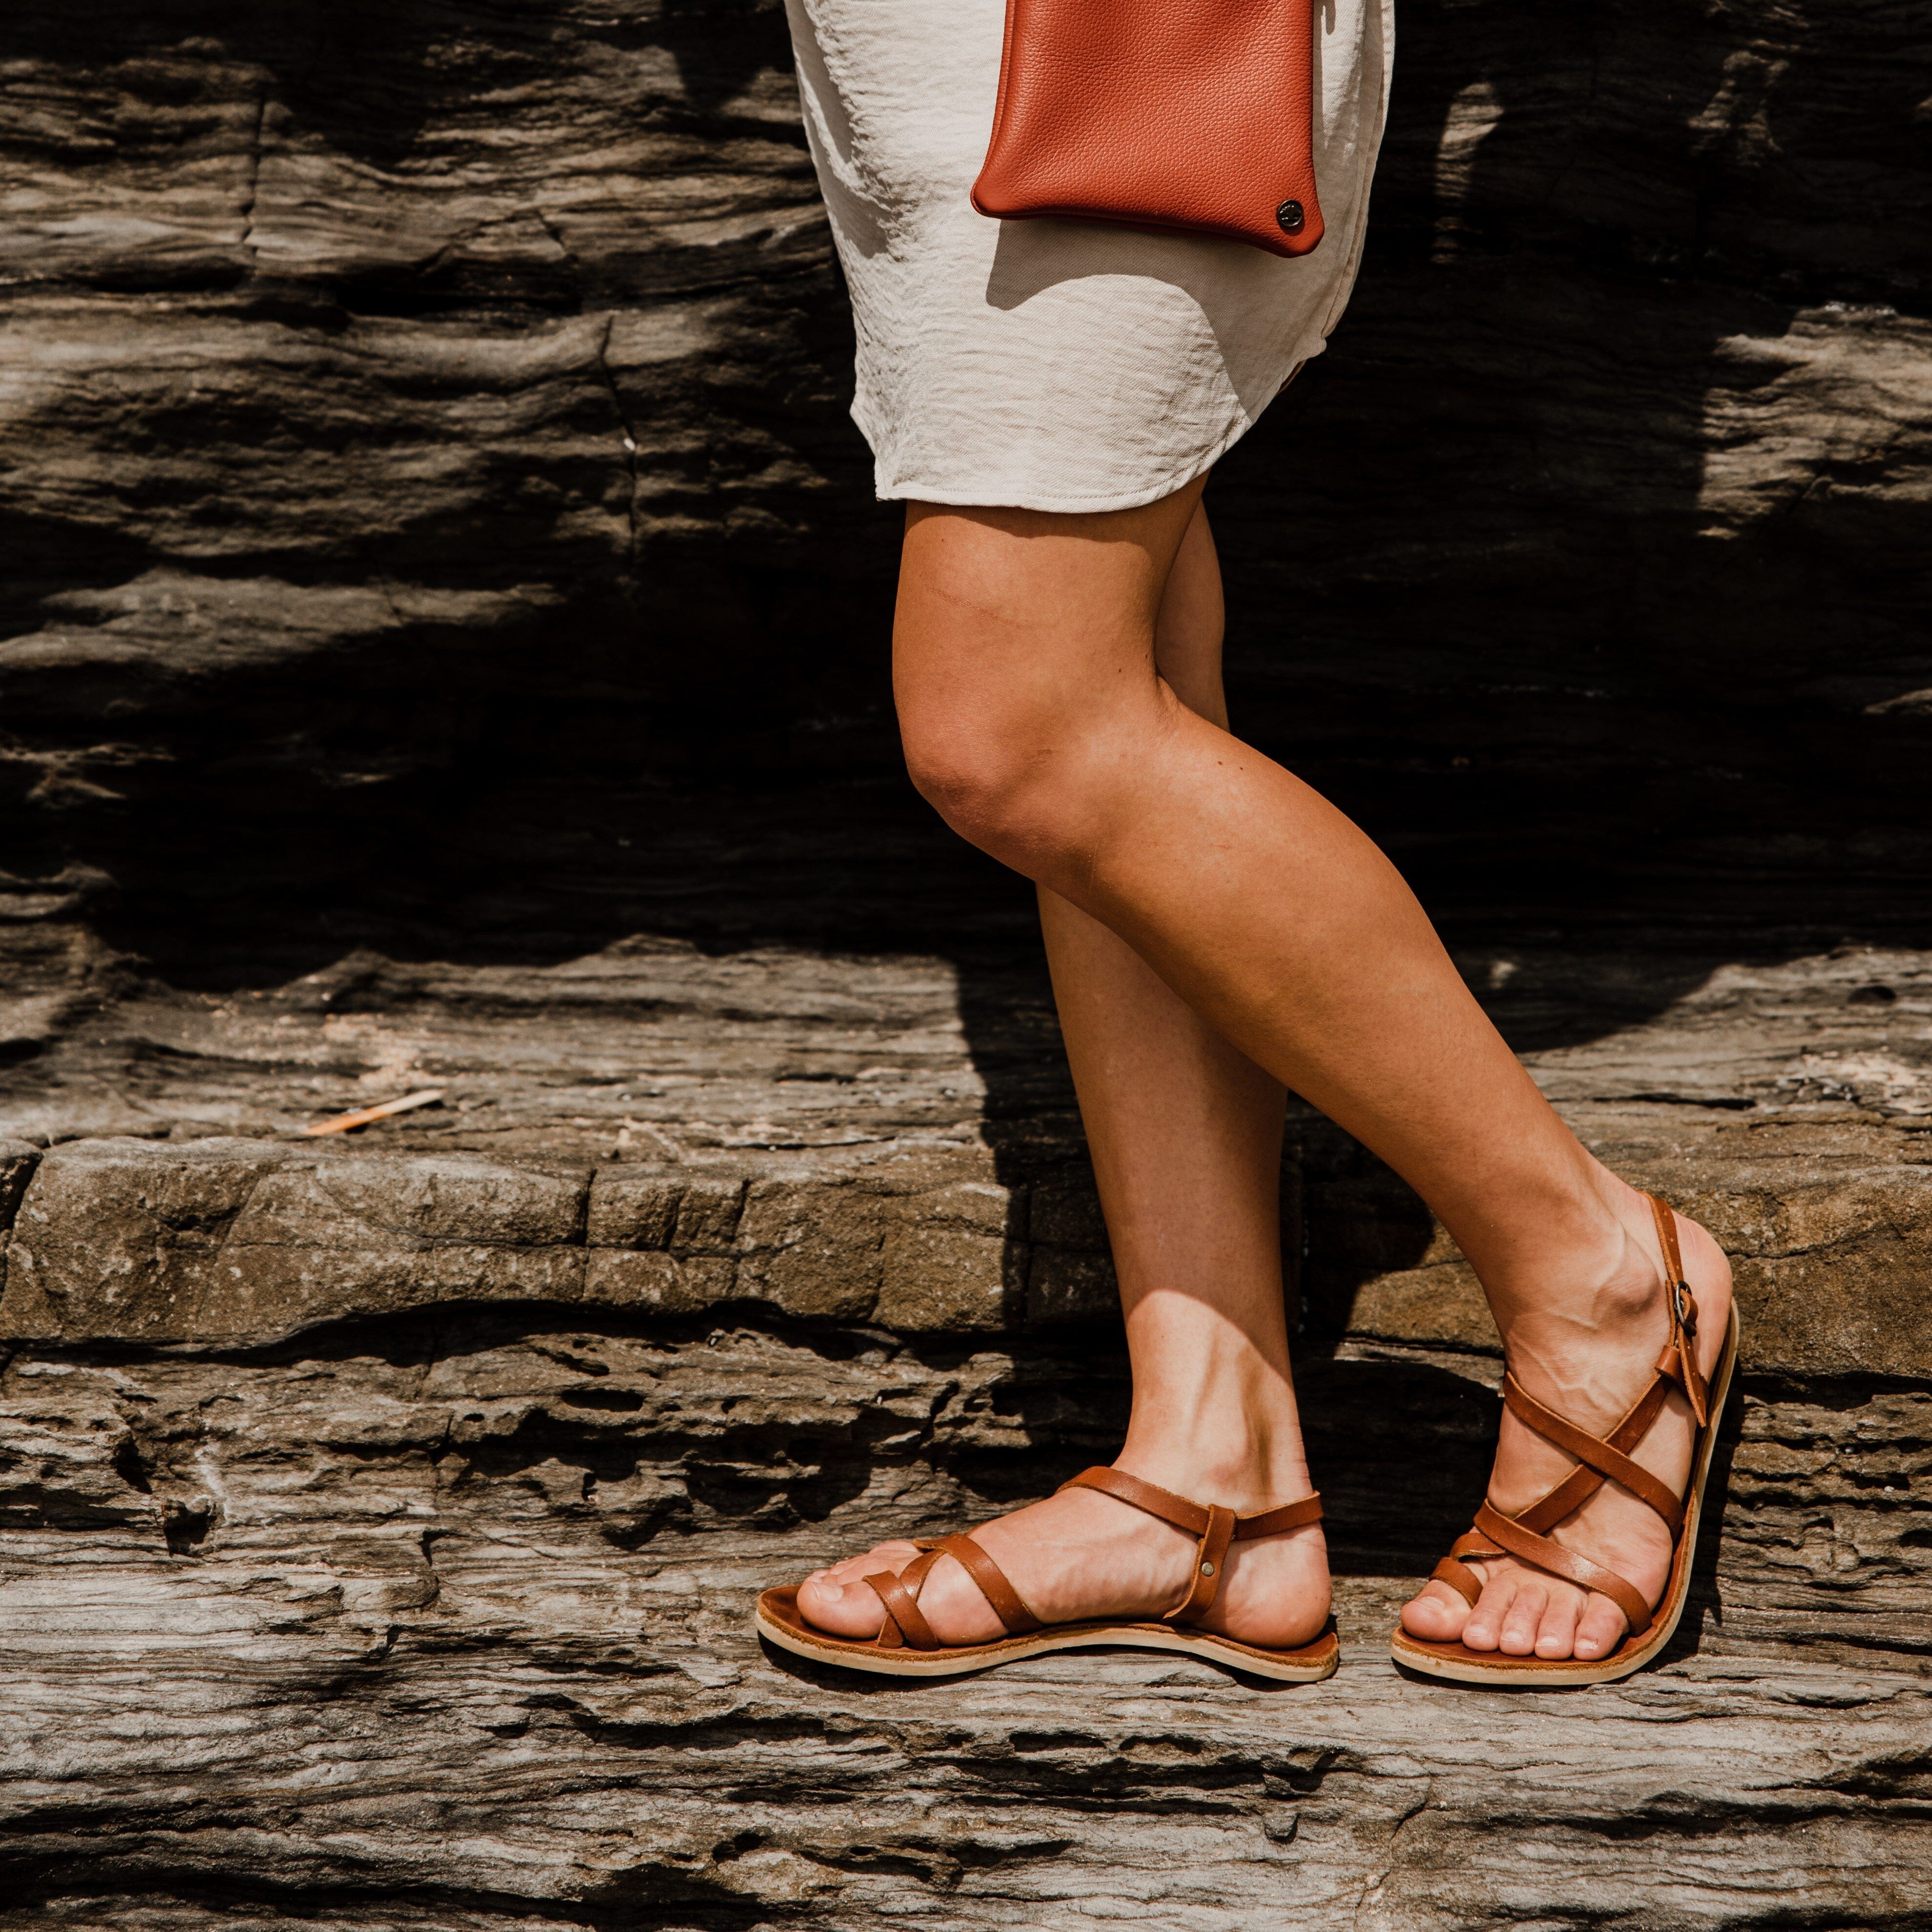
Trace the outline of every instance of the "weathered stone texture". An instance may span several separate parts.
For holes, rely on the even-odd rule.
[[[1055,1924],[1108,1911],[1166,1924],[1438,1927],[1576,1922],[1613,1890],[1636,1925],[1786,1924],[1794,1893],[1862,1926],[1921,1922],[1932,1406],[1926,1298],[1923,955],[1852,947],[1763,968],[1513,950],[1463,963],[1568,1115],[1625,1170],[1706,1214],[1738,1257],[1748,1353],[1686,1631],[1664,1670],[1611,1691],[1493,1701],[1400,1681],[1382,1648],[1400,1596],[1466,1520],[1493,1444],[1500,1362],[1480,1297],[1412,1196],[1315,1116],[1294,1116],[1282,1186],[1310,1454],[1327,1497],[1347,1664],[1330,1687],[1283,1695],[1170,1664],[1091,1657],[932,1690],[845,1682],[758,1652],[744,1621],[752,1589],[886,1534],[927,1534],[998,1510],[1113,1451],[1127,1400],[1101,1226],[1062,1070],[1037,1064],[1045,988],[1013,973],[998,1013],[946,962],[654,946],[539,968],[401,968],[368,956],[296,985],[190,997],[125,976],[119,998],[48,1000],[37,1055],[8,1076],[14,1230],[1,1313],[15,1350],[0,1379],[0,1582],[12,1760],[7,1858],[44,1903],[26,1922],[83,1925],[162,1898],[183,1931],[294,1909],[324,1924]],[[296,1136],[301,1118],[431,1076],[448,1098],[343,1143]]]
[[[0,1639],[8,1926],[432,1928],[1289,1925],[1919,1928],[1932,1922],[1925,1828],[1932,1378],[1924,784],[1932,393],[1924,23],[1910,6],[1408,4],[1373,238],[1342,332],[1215,482],[1238,724],[1358,814],[1448,921],[1466,973],[1566,1118],[1613,1164],[1706,1218],[1733,1253],[1747,1324],[1744,1383],[1687,1636],[1665,1669],[1612,1690],[1497,1700],[1400,1682],[1378,1657],[1392,1610],[1480,1492],[1495,1421],[1496,1340],[1468,1271],[1406,1189],[1319,1120],[1292,1115],[1282,1198],[1312,1456],[1330,1504],[1347,1664],[1329,1687],[1271,1693],[1169,1663],[1074,1658],[925,1690],[800,1674],[751,1643],[749,1592],[883,1532],[950,1528],[1112,1452],[1125,1411],[1109,1263],[1022,893],[944,836],[903,784],[884,670],[892,532],[843,410],[850,340],[772,0],[136,8],[16,7],[0,40]],[[448,1100],[341,1144],[297,1137],[319,1115],[433,1083]]]
[[[68,1448],[64,1494],[88,1498],[86,1534],[18,1525],[6,1550],[10,1864],[85,1923],[83,1900],[122,1888],[184,1902],[209,1894],[272,1916],[295,1895],[346,1924],[408,1904],[428,1924],[502,1924],[505,1913],[603,1924],[1036,1924],[1120,1911],[1180,1926],[1369,1923],[1408,1929],[1585,1918],[1606,1886],[1628,1894],[1641,1924],[1784,1924],[1796,1866],[1821,1874],[1841,1922],[1909,1927],[1924,1910],[1925,1599],[1915,1568],[1927,1502],[1926,1401],[1843,1391],[1822,1409],[1748,1400],[1730,1480],[1738,1520],[1700,1587],[1698,1655],[1610,1691],[1495,1701],[1400,1682],[1377,1655],[1402,1586],[1366,1575],[1345,1538],[1366,1520],[1413,1538],[1466,1503],[1450,1480],[1478,1474],[1494,1406],[1463,1358],[1348,1352],[1305,1380],[1316,1454],[1330,1472],[1348,1662],[1328,1688],[1268,1692],[1173,1661],[1066,1659],[932,1690],[846,1681],[759,1654],[744,1622],[748,1593],[864,1536],[936,1525],[1105,1450],[1124,1388],[1117,1356],[914,1347],[874,1330],[813,1341],[758,1327],[638,1330],[532,1326],[505,1313],[454,1330],[371,1330],[381,1347],[248,1361],[155,1358],[106,1369],[16,1361],[0,1410],[127,1418],[138,1450],[118,1516],[105,1508],[93,1444]],[[1423,1479],[1391,1518],[1395,1465]]]
[[[0,1128],[56,1144],[10,1143],[14,1234],[0,1313],[16,1336],[257,1344],[325,1321],[443,1304],[532,1298],[685,1314],[746,1300],[804,1321],[873,1320],[904,1331],[959,1332],[1111,1318],[1114,1287],[1065,1071],[1035,1050],[1053,1027],[1043,983],[1008,967],[969,1010],[975,968],[932,957],[848,958],[772,949],[714,956],[686,946],[628,944],[554,968],[404,966],[364,952],[292,984],[196,996],[105,974],[83,946],[29,995],[34,1054],[0,1075]],[[1594,961],[1529,946],[1467,952],[1462,965],[1564,1115],[1616,1167],[1705,1219],[1733,1255],[1753,1372],[1923,1377],[1932,1357],[1924,1282],[1932,1273],[1932,1079],[1923,1038],[1932,985],[1924,955],[1853,946],[1762,967],[1656,952]],[[1405,1189],[1315,1114],[1297,1111],[1283,1172],[1287,1248],[1310,1334],[1493,1348],[1494,1335],[1474,1278]],[[446,1100],[350,1141],[303,1141],[301,1122],[406,1084],[434,1081]]]
[[[136,950],[218,955],[238,938],[228,879],[250,886],[248,944],[333,961],[358,936],[389,952],[430,923],[527,940],[563,913],[579,952],[622,933],[739,926],[788,850],[832,889],[848,929],[913,932],[962,875],[943,857],[882,891],[865,875],[931,838],[899,804],[880,651],[892,518],[868,503],[865,451],[842,414],[851,337],[799,125],[782,10],[770,0],[495,8],[16,10],[3,76],[0,526],[19,564],[0,590],[1,784],[26,807],[19,872],[114,887]],[[1662,898],[1690,920],[1760,919],[1769,886],[1797,895],[1796,920],[1900,932],[1929,867],[1916,782],[1928,750],[1925,511],[1931,426],[1922,36],[1909,7],[1749,4],[1689,13],[1647,0],[1558,16],[1507,0],[1408,6],[1370,254],[1343,328],[1268,424],[1226,463],[1214,499],[1233,590],[1239,719],[1364,817],[1443,904],[1586,919]],[[802,836],[752,811],[722,868],[692,863],[692,780],[752,766],[784,788]]]

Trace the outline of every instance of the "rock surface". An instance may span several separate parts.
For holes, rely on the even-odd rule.
[[[43,975],[10,1007],[21,1057],[0,1076],[0,1133],[14,1232],[0,1317],[14,1335],[50,1340],[262,1345],[328,1321],[448,1304],[530,1300],[685,1315],[748,1302],[795,1318],[873,1321],[902,1332],[1042,1328],[1112,1310],[1104,1238],[1042,976],[1012,958],[831,956],[772,948],[724,955],[641,939],[554,968],[401,964],[363,952],[289,985],[184,994],[40,928]],[[1759,967],[1659,952],[1603,960],[1520,946],[1465,954],[1463,969],[1578,1132],[1622,1171],[1704,1218],[1733,1254],[1754,1371],[1922,1376],[1932,1364],[1932,1318],[1922,1286],[1932,1267],[1932,957],[1850,946]],[[1283,1173],[1294,1264],[1312,1333],[1486,1348],[1495,1340],[1473,1278],[1405,1189],[1316,1115],[1295,1114]],[[385,1122],[358,1141],[304,1139],[303,1124],[411,1088],[442,1089],[440,1105]]]
[[[293,985],[187,995],[87,951],[93,998],[35,992],[38,1051],[9,1076],[0,1174],[12,1222],[0,1316],[0,1610],[4,1618],[8,1850],[23,1924],[507,1926],[1042,1925],[1121,1915],[1170,1926],[1582,1923],[1616,1895],[1636,1924],[1787,1925],[1795,1893],[1862,1927],[1924,1922],[1932,1429],[1923,1045],[1932,958],[1852,947],[1769,968],[1498,951],[1462,962],[1559,1106],[1606,1153],[1706,1214],[1737,1259],[1748,1352],[1687,1626],[1664,1669],[1611,1690],[1492,1700],[1401,1680],[1382,1648],[1395,1606],[1467,1516],[1492,1445],[1501,1364],[1466,1270],[1401,1187],[1314,1116],[1294,1116],[1283,1182],[1301,1309],[1298,1385],[1332,1522],[1346,1666],[1329,1686],[1272,1691],[1180,1661],[1061,1658],[946,1688],[855,1682],[759,1651],[746,1619],[752,1592],[884,1534],[933,1533],[1032,1496],[1116,1444],[1127,1396],[1100,1226],[1038,980],[1009,962],[1004,1010],[981,995],[970,1025],[950,962],[639,943],[556,968],[406,966],[363,952]],[[302,1120],[428,1079],[446,1100],[333,1143],[301,1138]]]
[[[1700,1588],[1697,1653],[1613,1690],[1492,1700],[1400,1681],[1381,1646],[1418,1551],[1339,1548],[1344,1671],[1327,1687],[1270,1691],[1175,1660],[1064,1659],[933,1688],[848,1681],[758,1652],[745,1622],[749,1593],[866,1538],[957,1520],[1106,1450],[1121,1391],[1118,1361],[750,1325],[564,1328],[508,1316],[366,1328],[276,1356],[16,1361],[4,1384],[10,1450],[37,1455],[44,1524],[14,1509],[5,1550],[8,1859],[26,1924],[369,1924],[1031,1925],[1124,1915],[1178,1927],[1352,1923],[1398,1928],[1588,1922],[1613,1894],[1639,1923],[1778,1924],[1814,1887],[1844,1924],[1912,1926],[1927,1907],[1924,1538],[1929,1397],[1838,1390],[1812,1404],[1748,1401],[1730,1471],[1731,1523]],[[1339,1526],[1441,1534],[1479,1478],[1493,1409],[1468,1358],[1350,1349],[1303,1381]],[[1432,1473],[1398,1523],[1386,1515],[1393,1468]]]
[[[1282,1172],[1311,1449],[1330,1500],[1346,1648],[1330,1685],[1271,1692],[1183,1664],[1088,1656],[936,1689],[838,1681],[761,1654],[746,1607],[756,1588],[883,1534],[952,1528],[1112,1453],[1125,1412],[1112,1280],[1023,893],[947,839],[909,796],[892,742],[884,675],[892,524],[843,412],[851,344],[772,0],[16,7],[0,33],[0,1925],[311,1928],[1932,1925],[1932,856],[1924,812],[1930,460],[1924,22],[1910,8],[1414,0],[1403,22],[1376,232],[1351,314],[1330,352],[1222,467],[1214,508],[1231,591],[1238,722],[1354,811],[1391,848],[1450,932],[1469,980],[1578,1130],[1706,1220],[1736,1263],[1748,1321],[1692,1616],[1666,1666],[1630,1683],[1498,1700],[1405,1683],[1380,1649],[1395,1604],[1468,1518],[1494,1426],[1496,1343],[1466,1270],[1402,1187],[1318,1118],[1298,1112]],[[441,1087],[441,1106],[316,1142],[296,1130],[407,1088]]]
[[[892,518],[868,502],[865,449],[843,414],[851,339],[799,125],[782,10],[771,0],[555,0],[532,10],[436,4],[52,8],[15,8],[1,79],[0,533],[17,564],[0,590],[0,795],[22,810],[16,872],[36,880],[80,866],[123,943],[177,970],[220,976],[236,946],[309,970],[362,940],[391,955],[470,939],[572,956],[635,932],[779,931],[758,888],[775,875],[846,933],[915,934],[956,884],[903,805],[883,675]],[[1754,925],[1784,893],[1800,922],[1900,938],[1932,869],[1917,787],[1932,728],[1924,530],[1932,427],[1923,36],[1910,8],[1753,1],[1695,15],[1648,0],[1557,18],[1513,0],[1407,8],[1372,248],[1336,343],[1225,467],[1214,498],[1232,586],[1240,722],[1364,818],[1445,910],[1586,922],[1630,909]],[[754,806],[715,836],[748,780],[784,792],[788,826]]]

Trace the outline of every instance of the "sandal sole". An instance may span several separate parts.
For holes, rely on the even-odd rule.
[[[1706,1483],[1737,1355],[1742,1328],[1733,1303],[1724,1350],[1712,1382],[1708,1420],[1694,1451],[1686,1513],[1664,1594],[1645,1631],[1626,1638],[1616,1652],[1594,1662],[1502,1657],[1498,1653],[1472,1652],[1458,1642],[1438,1642],[1415,1638],[1399,1626],[1391,1640],[1390,1654],[1399,1666],[1446,1682],[1490,1688],[1574,1687],[1616,1681],[1633,1674],[1655,1658],[1676,1631],[1686,1604]]]
[[[932,1678],[965,1675],[1007,1663],[1064,1650],[1105,1647],[1164,1652],[1196,1657],[1239,1672],[1288,1683],[1313,1683],[1332,1676],[1338,1666],[1340,1648],[1332,1624],[1307,1646],[1272,1651],[1208,1633],[1198,1633],[1154,1622],[1097,1622],[1060,1625],[982,1645],[949,1647],[928,1652],[907,1648],[882,1649],[870,1640],[843,1640],[818,1631],[806,1623],[797,1610],[796,1586],[765,1590],[758,1598],[753,1619],[759,1635],[779,1648],[811,1660],[882,1676]]]

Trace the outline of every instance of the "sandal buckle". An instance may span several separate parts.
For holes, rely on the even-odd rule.
[[[1696,1332],[1696,1311],[1695,1301],[1687,1282],[1680,1280],[1673,1285],[1672,1290],[1678,1322],[1686,1334],[1694,1336]]]

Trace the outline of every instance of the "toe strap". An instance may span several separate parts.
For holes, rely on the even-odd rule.
[[[881,1571],[862,1579],[880,1597],[885,1613],[877,1642],[880,1648],[907,1647],[928,1652],[944,1647],[918,1606],[917,1593],[942,1556],[951,1556],[965,1568],[1010,1635],[1024,1634],[1044,1627],[991,1557],[968,1535],[956,1534],[917,1545],[921,1553],[898,1575]]]
[[[880,1597],[885,1615],[877,1640],[880,1648],[895,1648],[904,1646],[927,1651],[939,1649],[940,1642],[920,1609],[915,1594],[937,1560],[937,1552],[926,1550],[898,1576],[886,1570],[866,1576],[862,1580]]]
[[[1484,1502],[1475,1517],[1476,1534],[1496,1544],[1495,1554],[1506,1554],[1610,1598],[1622,1610],[1633,1632],[1642,1630],[1650,1621],[1651,1606],[1641,1593],[1625,1579],[1544,1536],[1528,1530]],[[1482,1553],[1462,1547],[1474,1538],[1460,1540],[1456,1549],[1464,1555]]]
[[[1453,1554],[1439,1561],[1432,1572],[1431,1580],[1441,1581],[1457,1592],[1473,1610],[1480,1598],[1483,1586],[1481,1579]],[[1472,1540],[1467,1538],[1458,1540],[1457,1550],[1461,1552],[1462,1544]],[[1478,1552],[1465,1552],[1462,1553],[1482,1553]]]

